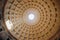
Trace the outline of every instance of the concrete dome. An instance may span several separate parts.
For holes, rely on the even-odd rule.
[[[10,34],[18,40],[49,40],[52,36],[56,34],[56,32],[59,30],[60,26],[59,28],[60,22],[60,17],[59,19],[60,15],[60,11],[59,6],[56,0],[8,0],[5,6],[4,11],[4,18],[6,19],[4,19],[7,30],[11,33]],[[34,13],[34,20],[30,20],[28,19],[28,15],[32,13],[33,15]],[[31,17],[31,19],[32,19],[32,18]]]

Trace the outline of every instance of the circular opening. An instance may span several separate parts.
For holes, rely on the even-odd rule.
[[[34,14],[29,14],[28,17],[29,20],[34,20]]]
[[[38,9],[32,8],[28,8],[30,9],[26,9],[23,15],[23,19],[24,23],[26,23],[28,25],[34,25],[38,23],[40,17],[40,13],[39,13]],[[38,19],[38,20],[37,21],[37,19]]]

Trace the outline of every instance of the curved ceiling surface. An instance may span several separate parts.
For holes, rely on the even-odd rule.
[[[58,31],[59,27],[59,21],[60,23],[59,19],[60,21],[59,17],[60,13],[59,15],[60,11],[59,13],[59,6],[58,6],[56,1],[52,0],[8,0],[5,6],[4,11],[4,20],[7,28],[10,33],[18,40],[48,40],[50,38]]]

